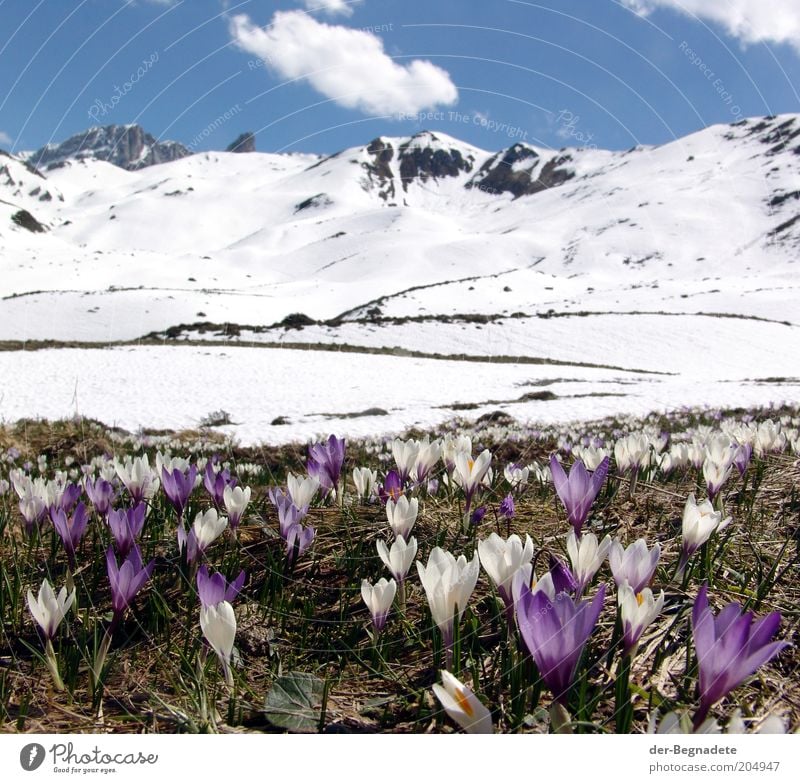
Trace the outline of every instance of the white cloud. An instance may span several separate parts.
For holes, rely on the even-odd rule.
[[[12,138],[6,133],[0,130],[0,144],[11,145],[13,142]]]
[[[341,106],[375,115],[398,113],[415,113],[441,105],[452,105],[458,100],[458,91],[445,70],[425,60],[415,60],[407,64],[399,64],[385,53],[382,40],[373,34],[355,29],[321,23],[302,11],[275,12],[271,24],[264,28],[257,27],[247,15],[235,15],[230,21],[230,35],[239,48],[260,58],[285,79],[303,79],[319,92]]]
[[[658,8],[669,8],[708,21],[722,25],[729,34],[747,44],[763,42],[779,44],[789,44],[800,50],[800,2],[796,0],[622,0],[627,6],[640,13],[646,14]]]
[[[314,12],[319,11],[332,16],[338,15],[351,16],[353,12],[353,6],[360,4],[364,0],[303,0],[305,7],[310,11]]]

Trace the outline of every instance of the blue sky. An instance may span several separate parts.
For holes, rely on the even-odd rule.
[[[500,149],[518,140],[551,147],[590,146],[618,149],[665,142],[711,124],[731,122],[746,116],[800,111],[800,2],[796,0],[499,0],[244,0],[0,0],[0,147],[20,151],[61,140],[92,125],[138,122],[159,139],[176,139],[196,150],[225,148],[242,130],[256,131],[259,150],[329,152],[364,143],[379,135],[406,135],[425,128],[446,133],[487,149]]]

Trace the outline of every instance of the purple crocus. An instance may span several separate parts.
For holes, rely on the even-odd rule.
[[[472,511],[470,518],[470,524],[473,526],[478,526],[483,520],[486,514],[487,510],[485,506],[481,506]]]
[[[70,514],[81,496],[81,488],[72,482],[66,484],[63,490],[58,504],[56,509],[61,508],[66,514]]]
[[[741,477],[743,478],[748,468],[752,455],[753,448],[751,444],[748,443],[737,446],[733,454],[732,462],[738,471]]]
[[[228,583],[224,575],[219,571],[210,576],[207,568],[204,564],[198,571],[196,579],[198,594],[203,607],[215,606],[224,600],[231,604],[238,595],[246,578],[246,574],[243,569],[233,582]]]
[[[166,467],[162,467],[162,485],[168,500],[175,510],[179,518],[182,518],[189,499],[194,489],[197,475],[197,469],[195,465],[191,465],[186,473],[178,469],[168,471]]]
[[[555,489],[567,512],[569,521],[575,531],[576,537],[580,538],[582,527],[588,517],[593,503],[600,491],[607,475],[609,464],[609,458],[605,457],[594,472],[590,473],[580,460],[575,460],[568,477],[556,456],[552,455],[550,461],[551,472]]]
[[[522,583],[516,609],[520,632],[527,648],[533,656],[542,677],[558,702],[565,705],[569,689],[573,683],[577,667],[585,645],[594,629],[602,607],[605,595],[605,585],[601,586],[594,599],[575,602],[566,592],[558,593],[553,601],[544,591],[531,592],[527,584]]]
[[[288,529],[286,537],[286,547],[287,561],[289,566],[293,565],[312,543],[316,534],[315,528],[311,526],[304,526],[296,522]]]
[[[102,517],[106,517],[110,510],[116,494],[114,487],[111,483],[102,478],[98,477],[97,479],[86,479],[85,486],[86,493],[96,513]]]
[[[204,474],[204,486],[219,510],[224,507],[224,491],[227,486],[236,486],[237,482],[236,478],[231,478],[230,472],[226,469],[215,471],[215,467],[216,459],[208,460]]]
[[[276,507],[278,514],[280,536],[286,540],[288,536],[288,533],[292,526],[299,523],[304,519],[308,512],[308,505],[300,509],[294,505],[288,496],[284,495],[277,499]]]
[[[88,520],[88,516],[85,505],[81,502],[76,507],[73,515],[68,516],[63,509],[59,509],[53,513],[51,517],[56,531],[60,537],[67,555],[70,568],[75,569],[75,551],[86,531]]]
[[[578,582],[568,565],[559,558],[551,553],[549,559],[549,572],[551,576],[556,596],[562,592],[573,594],[578,590]]]
[[[715,616],[709,606],[706,583],[704,583],[695,600],[692,613],[693,638],[697,657],[699,674],[700,707],[694,717],[695,729],[703,723],[711,707],[741,684],[761,666],[770,660],[790,644],[786,641],[770,641],[777,631],[782,615],[776,611],[756,621],[752,612],[742,613],[740,605],[735,602],[729,603]]]
[[[339,482],[344,461],[345,449],[345,439],[337,439],[335,435],[331,435],[326,443],[317,443],[310,446],[307,467],[307,471],[309,475],[317,478],[321,487],[327,492],[337,489]]]
[[[112,604],[114,612],[112,627],[116,626],[122,618],[125,610],[132,602],[138,592],[149,579],[155,566],[155,559],[151,560],[147,566],[143,566],[140,550],[135,544],[125,561],[119,567],[112,546],[107,549],[106,556],[107,570],[112,596]]]
[[[510,492],[504,498],[499,507],[499,514],[508,520],[514,519],[515,511],[515,505],[513,496]]]
[[[143,502],[130,509],[110,510],[108,516],[107,521],[116,545],[117,551],[120,557],[125,558],[130,553],[143,529],[146,513],[146,506]]]
[[[381,501],[385,506],[389,499],[396,503],[403,493],[403,482],[399,473],[395,470],[390,470],[387,474],[382,485],[379,486],[378,494]]]

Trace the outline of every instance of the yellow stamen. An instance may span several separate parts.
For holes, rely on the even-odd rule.
[[[642,594],[641,592],[636,594],[636,597],[637,603],[640,607],[641,606],[644,600],[643,592]]]
[[[470,717],[474,717],[474,711],[465,693],[462,689],[457,688],[455,696],[457,702],[466,715]]]

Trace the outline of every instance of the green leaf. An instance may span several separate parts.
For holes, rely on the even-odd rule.
[[[321,716],[321,706],[324,689],[324,682],[310,674],[301,672],[291,672],[276,679],[266,698],[265,707],[266,718],[275,726],[296,732],[314,732],[318,730]]]

